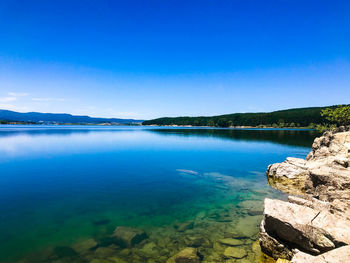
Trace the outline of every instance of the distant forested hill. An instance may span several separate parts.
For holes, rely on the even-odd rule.
[[[67,114],[45,113],[34,112],[22,113],[6,110],[0,110],[0,120],[3,122],[17,122],[40,123],[76,123],[85,124],[89,123],[93,124],[104,123],[119,123],[117,124],[141,123],[143,120],[126,119],[112,118],[98,118],[86,116],[78,116]]]
[[[249,126],[288,127],[314,127],[316,124],[327,123],[329,122],[319,113],[326,108],[334,108],[337,106],[331,106],[329,107],[318,107],[300,108],[283,110],[271,112],[253,113],[238,113],[207,117],[202,116],[200,117],[167,117],[144,121],[142,125],[181,125],[204,126],[229,127],[230,126]]]

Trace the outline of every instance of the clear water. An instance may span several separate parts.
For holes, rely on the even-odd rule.
[[[164,262],[186,246],[196,246],[202,261],[226,262],[223,253],[225,246],[219,240],[233,237],[244,241],[241,246],[248,252],[244,259],[252,261],[255,255],[251,248],[257,238],[258,228],[261,216],[260,208],[265,197],[284,198],[283,194],[266,185],[265,172],[268,164],[283,161],[287,156],[305,157],[309,151],[313,140],[316,135],[314,131],[300,130],[255,130],[167,128],[75,126],[0,126],[0,262]],[[131,226],[146,231],[148,238],[130,249],[106,242],[117,226]],[[82,252],[73,250],[79,243],[92,238],[96,244]],[[198,245],[192,244],[194,237],[205,237],[205,242]],[[189,225],[179,232],[178,225]]]

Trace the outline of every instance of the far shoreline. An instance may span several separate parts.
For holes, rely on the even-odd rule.
[[[315,128],[303,127],[275,127],[265,126],[261,127],[257,126],[231,126],[227,127],[207,126],[180,125],[153,125],[131,124],[127,124],[99,123],[16,123],[12,122],[10,123],[0,123],[0,127],[11,126],[9,127],[24,126],[102,126],[106,127],[107,126],[112,127],[110,126],[117,127],[121,126],[140,127],[148,127],[171,128],[196,128],[219,129],[237,129],[248,130],[252,129],[257,130],[311,130],[316,130]]]

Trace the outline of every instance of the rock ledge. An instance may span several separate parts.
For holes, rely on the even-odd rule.
[[[324,133],[321,137],[315,139],[311,151],[305,160],[296,158],[287,158],[284,162],[270,165],[267,170],[267,179],[270,185],[289,194],[288,201],[265,199],[264,206],[264,216],[260,228],[259,241],[263,252],[277,260],[278,258],[290,260],[294,263],[315,262],[350,262],[350,127],[341,127],[333,131]]]

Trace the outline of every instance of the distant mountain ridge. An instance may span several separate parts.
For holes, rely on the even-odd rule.
[[[45,123],[60,123],[58,124],[71,123],[93,124],[106,123],[129,124],[139,124],[143,122],[143,120],[128,119],[114,118],[100,118],[85,116],[74,115],[63,113],[64,114],[54,113],[49,113],[31,112],[23,113],[7,110],[0,110],[0,121],[17,122],[22,122]]]

